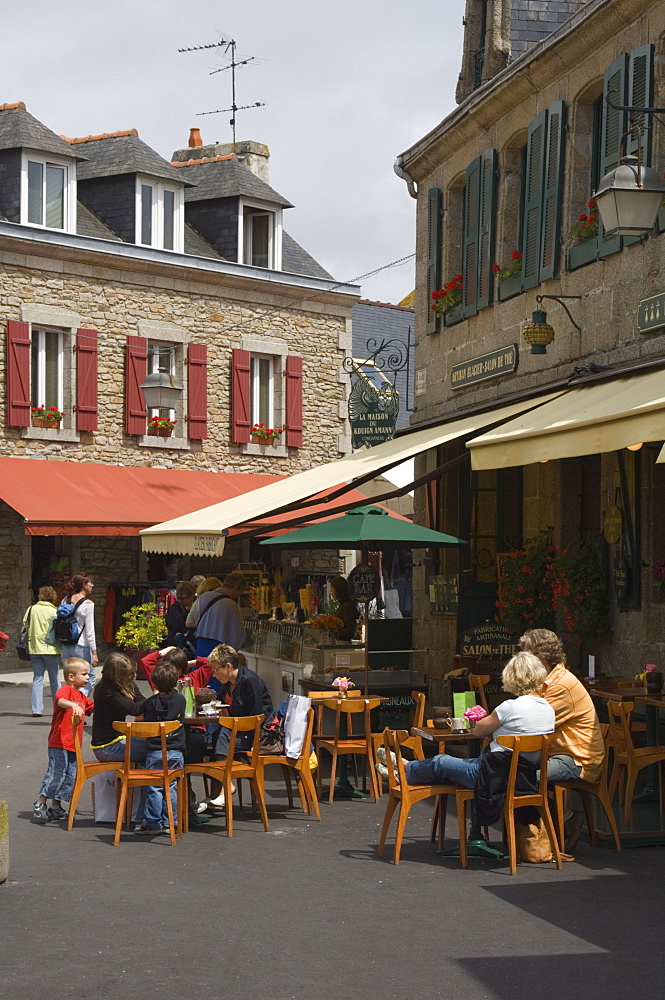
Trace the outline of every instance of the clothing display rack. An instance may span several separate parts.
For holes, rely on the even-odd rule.
[[[104,623],[104,640],[114,644],[116,631],[122,623],[124,614],[132,608],[145,603],[155,603],[157,607],[157,613],[160,617],[164,617],[168,609],[175,601],[175,588],[165,581],[137,581],[139,582],[110,583],[107,589]]]

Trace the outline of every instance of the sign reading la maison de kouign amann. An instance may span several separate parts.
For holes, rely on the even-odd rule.
[[[518,365],[518,344],[513,344],[453,366],[451,370],[451,387],[455,389],[490,378],[507,374],[515,371]]]

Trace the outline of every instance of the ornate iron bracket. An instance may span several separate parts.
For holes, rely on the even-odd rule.
[[[540,303],[545,299],[549,299],[557,301],[565,311],[572,324],[578,332],[581,332],[581,327],[576,323],[564,301],[564,299],[571,299],[580,300],[583,296],[575,295],[544,295],[540,294],[536,296],[536,302]]]

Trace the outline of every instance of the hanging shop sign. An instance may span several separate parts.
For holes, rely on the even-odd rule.
[[[458,654],[463,655],[487,657],[491,656],[511,656],[518,652],[519,648],[513,637],[501,623],[487,623],[467,629],[458,634]]]
[[[629,584],[629,573],[627,564],[624,559],[619,559],[615,562],[614,569],[614,586],[617,602],[620,604],[625,600],[628,594]]]
[[[623,535],[623,515],[620,507],[616,505],[611,505],[606,509],[603,519],[603,531],[604,537],[608,544],[617,544]]]
[[[476,357],[452,367],[451,372],[451,387],[455,389],[487,379],[508,374],[516,370],[518,366],[518,345],[514,344],[480,356]]]
[[[665,292],[663,292],[640,301],[638,306],[637,315],[637,328],[640,333],[647,333],[665,326]]]
[[[406,407],[409,408],[408,392],[411,348],[409,330],[406,343],[396,338],[387,339],[370,337],[366,344],[367,355],[364,359],[348,357],[344,360],[343,368],[352,377],[348,405],[348,415],[352,433],[352,448],[371,447],[393,439],[400,408],[400,396],[396,386],[398,374],[404,371],[407,389]]]
[[[367,603],[373,600],[379,595],[380,589],[380,577],[378,571],[372,566],[365,564],[360,564],[351,571],[348,577],[348,583],[350,596],[351,600],[361,603]]]

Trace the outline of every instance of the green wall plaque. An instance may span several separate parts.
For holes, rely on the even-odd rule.
[[[639,332],[646,333],[665,326],[665,292],[663,292],[640,301],[637,312],[637,327]]]
[[[508,346],[453,366],[451,370],[451,387],[455,389],[487,379],[507,374],[515,371],[518,365],[518,344]]]

